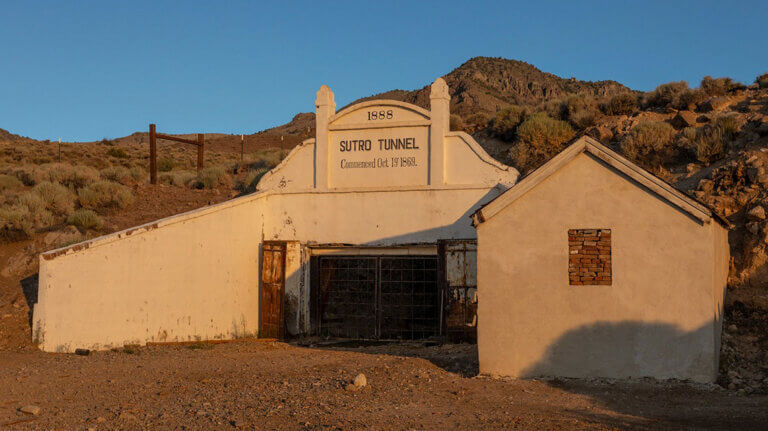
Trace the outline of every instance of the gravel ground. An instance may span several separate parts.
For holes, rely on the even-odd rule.
[[[568,380],[506,380],[477,376],[476,345],[429,346],[414,344],[334,347],[328,346],[303,347],[284,343],[244,341],[232,343],[152,346],[91,353],[86,356],[44,353],[37,351],[0,352],[0,428],[7,429],[357,429],[762,429],[768,421],[768,396],[742,396],[711,386],[643,380],[628,382]],[[365,374],[365,387],[351,384],[358,374]]]

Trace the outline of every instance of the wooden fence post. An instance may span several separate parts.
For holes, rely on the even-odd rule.
[[[149,134],[150,156],[150,184],[157,184],[157,157],[156,134],[156,124],[149,124]]]
[[[205,146],[204,138],[204,134],[197,134],[198,147],[197,162],[197,170],[198,174],[200,173],[203,168],[204,144]]]

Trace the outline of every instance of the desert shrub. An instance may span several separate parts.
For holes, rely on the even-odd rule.
[[[197,188],[202,188],[211,189],[221,185],[231,185],[231,178],[224,167],[218,166],[204,168],[196,178],[193,185]]]
[[[124,208],[132,203],[134,199],[132,191],[126,186],[110,181],[105,180],[96,182],[78,191],[78,196],[81,206],[85,208],[94,209],[104,207],[116,206],[120,208]]]
[[[719,96],[727,94],[728,91],[738,86],[732,79],[727,77],[719,78],[714,78],[710,76],[705,76],[700,83],[700,90],[708,96]]]
[[[6,240],[18,240],[32,235],[36,229],[29,212],[24,206],[17,205],[12,207],[0,206],[0,237]]]
[[[681,132],[682,139],[692,142],[696,137],[698,133],[698,129],[695,127],[685,127]]]
[[[127,153],[123,148],[117,147],[112,147],[107,150],[107,155],[117,158],[127,158],[129,157]]]
[[[249,169],[255,169],[257,170],[265,168],[270,169],[278,165],[287,154],[282,150],[272,149],[266,149],[264,150],[260,150],[253,153],[249,156],[250,164]]]
[[[103,138],[100,142],[102,145],[113,146],[114,144],[114,142],[113,141],[106,138]]]
[[[19,204],[25,208],[31,213],[35,214],[42,213],[48,211],[46,207],[46,203],[42,197],[38,194],[30,191],[24,193],[19,196]]]
[[[679,81],[677,82],[672,82],[660,85],[653,90],[645,95],[645,104],[649,107],[659,107],[661,108],[669,106],[677,101],[681,93],[685,92],[690,90],[687,81]]]
[[[129,169],[130,176],[133,180],[138,183],[144,182],[148,176],[147,171],[144,167],[140,166],[134,166]]]
[[[449,126],[451,131],[463,131],[465,126],[463,120],[460,116],[455,114],[451,114],[450,117],[449,122]]]
[[[724,138],[728,139],[732,139],[737,136],[740,130],[742,125],[737,115],[722,115],[717,117],[716,117],[711,126],[720,130]]]
[[[10,172],[10,174],[16,176],[25,186],[32,186],[42,181],[45,181],[47,177],[44,170],[40,167],[35,165],[21,165],[13,168]]]
[[[158,177],[159,182],[163,184],[181,187],[188,186],[195,186],[194,182],[196,181],[197,177],[195,173],[188,171],[173,171],[171,172],[161,173]]]
[[[688,110],[693,108],[697,104],[702,102],[707,99],[707,95],[703,91],[699,90],[688,89],[679,93],[675,99],[672,104],[676,109]]]
[[[559,109],[556,115],[552,115],[553,118],[558,118],[564,120],[570,120],[572,116],[578,112],[586,110],[594,110],[598,107],[596,101],[592,98],[587,97],[583,95],[571,95],[560,101],[559,102]]]
[[[40,197],[44,203],[46,208],[55,214],[62,215],[69,215],[74,209],[74,196],[68,188],[58,183],[53,183],[48,181],[44,181],[34,186],[32,192]]]
[[[537,113],[527,118],[517,129],[518,142],[512,150],[510,154],[521,168],[527,171],[541,164],[562,150],[566,142],[574,136],[575,132],[567,122],[554,119],[543,113]]]
[[[261,179],[269,170],[264,168],[260,169],[254,170],[248,172],[242,184],[240,184],[240,190],[246,193],[251,193],[255,191],[258,183]]]
[[[607,102],[601,104],[601,110],[607,115],[630,115],[637,109],[638,101],[636,95],[629,93],[621,93],[611,97]]]
[[[84,187],[97,181],[100,179],[99,171],[95,168],[83,165],[75,165],[72,170],[72,175],[65,184],[70,187],[77,189]]]
[[[511,141],[515,138],[517,129],[521,123],[525,120],[528,115],[526,108],[515,105],[513,105],[498,112],[491,122],[491,131],[493,135],[507,141]]]
[[[168,172],[172,170],[174,168],[175,164],[173,160],[168,158],[160,158],[157,162],[157,167],[158,171],[163,172]]]
[[[101,170],[100,174],[102,178],[107,180],[117,182],[126,185],[132,183],[132,178],[130,170],[128,168],[120,166],[111,166]]]
[[[42,198],[37,194],[32,192],[26,192],[19,196],[18,203],[13,205],[0,207],[0,236],[8,240],[18,240],[32,235],[36,230],[49,226],[53,223],[53,215],[46,209],[46,205]]]
[[[465,124],[472,127],[477,128],[483,128],[488,124],[489,120],[485,114],[481,113],[475,113],[468,116],[465,120]]]
[[[73,166],[66,163],[50,163],[41,166],[40,176],[42,181],[46,181],[54,183],[58,183],[73,188],[78,188],[83,187],[99,179],[99,171],[92,167],[83,165],[77,165]]]
[[[759,88],[768,88],[768,73],[766,73],[759,76],[755,78],[755,83],[758,84]]]
[[[0,191],[9,190],[17,190],[23,187],[24,185],[17,177],[5,174],[0,174]]]
[[[596,124],[598,118],[598,114],[597,110],[591,109],[583,109],[585,110],[578,111],[570,115],[569,118],[570,121],[576,128],[583,129],[593,126]]]
[[[40,166],[43,168],[45,177],[47,181],[54,183],[66,184],[69,178],[73,176],[73,166],[66,163],[50,163]]]
[[[103,219],[95,212],[93,210],[81,208],[73,212],[67,219],[67,223],[76,227],[81,230],[95,229],[96,230],[100,229],[103,225]]]
[[[675,132],[674,128],[669,124],[665,122],[644,122],[635,126],[623,139],[621,143],[621,148],[626,156],[646,166],[655,167],[660,167],[669,161],[672,156],[676,153],[676,149],[672,143]]]
[[[726,138],[722,130],[716,127],[711,127],[699,131],[693,139],[695,153],[698,160],[706,165],[710,164],[725,157],[727,149],[727,143]]]

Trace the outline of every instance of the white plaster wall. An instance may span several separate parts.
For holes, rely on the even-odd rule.
[[[264,238],[268,240],[294,240],[321,244],[328,243],[342,243],[360,245],[382,245],[424,243],[433,243],[438,239],[461,238],[473,239],[477,235],[471,224],[470,215],[481,205],[491,200],[501,192],[499,188],[483,186],[474,187],[435,189],[395,189],[387,191],[313,192],[270,194],[266,199],[269,209],[265,216]]]
[[[481,373],[521,377],[546,376],[632,378],[645,376],[713,381],[717,374],[722,306],[728,258],[727,231],[714,221],[703,225],[585,154],[581,154],[496,215],[478,226],[479,361]],[[569,228],[611,228],[613,286],[570,286],[568,280],[568,232]]]
[[[159,221],[139,228],[103,237],[59,251],[50,252],[40,258],[39,300],[34,309],[33,327],[41,348],[47,351],[72,351],[77,348],[102,349],[136,343],[236,338],[255,334],[258,329],[259,246],[262,239],[262,196],[250,196]]]

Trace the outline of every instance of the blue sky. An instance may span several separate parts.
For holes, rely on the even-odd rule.
[[[727,76],[750,84],[757,75],[768,71],[768,1],[612,2],[421,2],[415,1],[339,2],[151,1],[0,1],[0,128],[39,139],[92,140],[124,136],[156,122],[160,131],[250,133],[289,121],[295,113],[312,111],[315,92],[322,83],[330,86],[340,107],[357,98],[395,88],[418,89],[474,56],[493,56],[524,60],[549,73],[586,80],[613,79],[635,89],[648,90],[663,82],[685,79],[696,86],[704,75]]]

